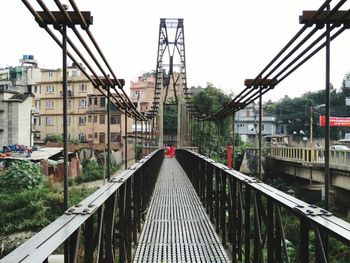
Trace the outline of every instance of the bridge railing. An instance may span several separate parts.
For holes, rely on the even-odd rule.
[[[76,206],[70,208],[60,217],[42,230],[1,260],[1,263],[31,262],[35,263],[42,262],[48,262],[48,257],[58,250],[63,251],[61,244],[68,244],[67,262],[76,262],[79,256],[79,262],[131,262],[132,254],[132,245],[137,243],[138,234],[141,230],[141,224],[151,197],[163,158],[163,150],[156,150],[108,182]]]
[[[176,157],[188,175],[217,231],[222,236],[222,244],[231,248],[233,262],[288,262],[292,260],[290,242],[295,246],[294,254],[295,262],[327,262],[340,260],[339,255],[345,256],[345,263],[350,261],[350,224],[336,217],[329,212],[318,207],[304,202],[272,187],[256,179],[240,173],[197,153],[179,149],[176,153]],[[328,241],[337,242],[334,246],[328,248]],[[293,151],[295,155],[303,153],[299,151]],[[334,252],[337,248],[344,247]],[[315,246],[310,246],[311,242]]]
[[[270,157],[283,160],[302,163],[324,163],[324,149],[303,148],[299,147],[270,147]],[[330,164],[337,165],[346,166],[350,166],[350,151],[344,150],[330,150]]]

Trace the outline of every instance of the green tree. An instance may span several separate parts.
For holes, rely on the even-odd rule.
[[[163,126],[164,130],[164,134],[169,135],[176,135],[177,133],[178,108],[176,104],[175,106],[175,100],[174,98],[170,98],[169,103],[164,106],[163,120],[164,120]]]
[[[19,191],[41,187],[47,180],[44,174],[40,165],[37,165],[29,161],[13,161],[10,167],[5,171],[3,175],[0,176],[0,189],[7,192],[12,191]]]
[[[199,144],[201,152],[205,154],[210,155],[219,159],[223,155],[225,151],[224,147],[231,140],[232,136],[232,129],[230,128],[232,125],[232,118],[226,118],[214,122],[210,122],[194,121],[192,124],[192,128],[194,131],[195,140],[195,144]],[[222,92],[224,91],[217,88],[210,83],[207,83],[207,87],[197,94],[193,96],[192,101],[196,109],[200,114],[209,116],[207,115],[214,113],[220,109],[230,101],[230,97]]]

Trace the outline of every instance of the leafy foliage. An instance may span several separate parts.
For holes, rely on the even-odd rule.
[[[27,189],[31,189],[36,188],[41,186],[45,183],[47,179],[44,174],[42,170],[41,166],[35,164],[29,161],[13,161],[10,167],[5,171],[3,175],[0,176],[0,188],[6,191],[19,191]]]
[[[192,125],[192,129],[194,132],[194,140],[195,144],[200,146],[200,152],[204,154],[209,155],[214,158],[219,159],[225,154],[226,150],[225,151],[226,144],[232,141],[232,133],[230,128],[232,125],[232,119],[226,118],[225,120],[221,120],[216,122],[205,122],[193,121]],[[208,83],[206,88],[197,94],[193,96],[192,100],[195,107],[200,114],[206,114],[215,112],[230,101],[230,97],[226,95],[219,89],[215,87],[210,83]]]
[[[91,161],[87,160],[82,163],[83,169],[83,175],[78,177],[75,179],[76,183],[81,184],[79,183],[94,181],[103,179],[103,176],[105,167],[104,165],[100,165],[95,161]],[[111,165],[111,172],[113,173],[120,169],[120,165]]]
[[[46,136],[45,141],[44,139],[44,143],[50,142],[54,142],[61,143],[63,142],[63,139],[61,135],[59,135],[53,134],[55,135]]]
[[[63,213],[63,191],[61,187],[58,191],[53,191],[47,186],[45,187],[27,190],[20,192],[16,192],[12,194],[4,193],[0,193],[0,233],[4,234],[8,234],[25,231],[38,231],[47,225]],[[69,191],[69,205],[71,206],[78,203],[93,192],[96,189],[89,189],[79,187],[81,188],[71,188]]]
[[[177,124],[178,118],[177,120],[178,114],[178,109],[177,105],[166,105],[164,108],[164,125],[163,123],[164,129],[164,134],[169,135],[173,135],[177,134]]]
[[[324,137],[324,129],[319,128],[319,115],[325,115],[325,108],[321,105],[325,105],[325,90],[320,90],[315,92],[308,92],[299,97],[291,99],[287,96],[278,102],[274,104],[270,102],[265,105],[265,112],[272,114],[277,116],[277,122],[280,123],[287,124],[287,129],[289,134],[293,134],[295,131],[298,135],[303,130],[307,136],[309,136],[310,126],[310,107],[313,107],[313,125],[314,137]],[[331,89],[330,94],[330,101],[331,105],[330,109],[331,115],[337,117],[349,115],[349,107],[345,105],[345,94],[342,90],[338,91],[334,89]],[[339,134],[345,132],[347,128],[341,127],[331,127],[331,139],[339,139]]]

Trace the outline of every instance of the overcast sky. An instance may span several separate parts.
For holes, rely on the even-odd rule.
[[[303,10],[317,10],[323,1],[311,0],[255,0],[243,1],[221,0],[214,1],[202,0],[178,0],[174,1],[162,0],[137,1],[95,0],[75,0],[82,11],[91,11],[94,18],[94,23],[91,30],[119,78],[125,78],[128,87],[131,80],[135,80],[139,73],[155,69],[156,65],[157,43],[160,18],[184,18],[188,86],[205,86],[207,81],[229,93],[237,93],[243,89],[244,78],[255,78],[273,57],[295,34],[301,27],[298,21]],[[33,54],[38,61],[40,67],[53,68],[61,67],[61,53],[58,47],[43,29],[39,28],[31,14],[19,0],[2,0],[1,21],[0,67],[16,65],[23,54]],[[325,54],[323,50],[279,85],[272,91],[266,94],[265,99],[277,100],[286,94],[291,97],[298,96],[308,91],[313,91],[325,88]],[[350,31],[346,31],[331,44],[331,81],[336,88],[340,87],[343,76],[350,70]],[[45,0],[49,6],[56,10],[52,0]]]

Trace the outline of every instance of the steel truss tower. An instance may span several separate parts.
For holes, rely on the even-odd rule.
[[[183,19],[167,19],[161,18],[160,22],[158,44],[157,63],[156,72],[155,97],[160,100],[160,104],[158,118],[160,137],[160,144],[163,144],[163,117],[164,107],[167,105],[178,105],[178,118],[177,147],[188,146],[188,115],[186,110],[184,97],[187,91],[186,67],[185,54],[184,26]]]

